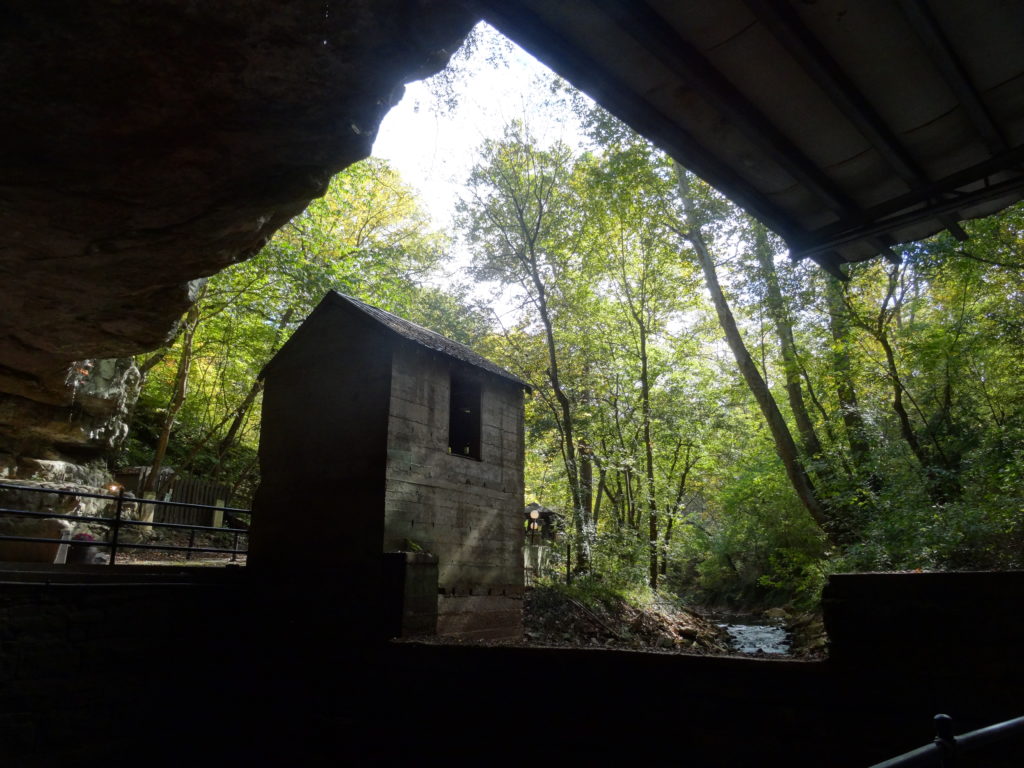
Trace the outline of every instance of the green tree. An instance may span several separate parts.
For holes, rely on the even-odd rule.
[[[593,540],[591,466],[585,439],[579,432],[576,407],[563,379],[560,347],[559,310],[573,294],[585,293],[586,254],[581,251],[586,229],[579,198],[569,180],[573,175],[573,158],[567,147],[558,143],[546,149],[536,146],[523,123],[509,123],[501,140],[487,140],[482,147],[480,161],[473,169],[466,187],[468,197],[459,207],[461,224],[468,243],[474,250],[474,273],[478,278],[517,286],[526,298],[542,330],[546,354],[545,387],[539,391],[542,398],[550,397],[549,408],[557,432],[571,501],[576,537],[576,560],[578,571],[589,570]]]
[[[830,521],[826,509],[819,498],[787,424],[762,374],[758,369],[743,340],[738,326],[720,285],[714,260],[705,235],[703,217],[709,215],[700,209],[686,171],[679,166],[678,173],[680,195],[685,211],[685,224],[678,233],[690,243],[704,272],[706,284],[715,306],[719,321],[743,377],[760,408],[774,440],[777,452],[792,486],[804,507],[824,532],[830,528]]]
[[[483,314],[469,304],[466,286],[450,285],[445,291],[429,284],[447,255],[448,239],[432,230],[411,189],[382,161],[370,158],[334,177],[326,194],[289,222],[257,256],[210,278],[184,320],[174,345],[140,362],[148,374],[135,415],[133,435],[125,461],[161,466],[166,461],[183,471],[225,481],[246,496],[256,479],[256,453],[262,385],[260,370],[329,289],[338,290],[400,314],[458,340],[473,344],[488,332]]]

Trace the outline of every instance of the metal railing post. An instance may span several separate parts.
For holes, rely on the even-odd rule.
[[[936,735],[934,742],[940,749],[940,764],[942,768],[955,768],[957,760],[957,748],[956,739],[953,729],[953,720],[950,716],[943,714],[937,714],[934,718],[934,724]]]
[[[124,488],[123,486],[118,489],[115,517],[111,529],[111,533],[110,556],[109,565],[114,565],[116,558],[124,498]]]
[[[188,549],[186,553],[186,560],[192,560],[192,548],[194,547],[195,539],[195,530],[194,528],[189,531]]]
[[[235,533],[233,537],[233,541],[231,558],[230,562],[236,562],[237,558],[238,542],[239,534]]]

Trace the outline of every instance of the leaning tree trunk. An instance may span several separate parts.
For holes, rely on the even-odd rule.
[[[213,471],[213,478],[216,479],[221,473],[225,459],[229,450],[233,447],[240,430],[257,398],[264,388],[264,380],[260,378],[255,378],[243,401],[236,409],[227,432],[218,443],[215,463]]]
[[[263,390],[265,382],[261,376],[257,375],[254,379],[244,399],[236,409],[230,425],[226,433],[218,443],[213,478],[217,479],[223,470],[224,461],[228,452],[233,446],[241,428],[245,422],[254,403]],[[270,356],[276,352],[283,334],[295,312],[295,307],[288,307],[278,322],[270,348]]]
[[[733,315],[719,283],[713,260],[701,233],[699,222],[694,207],[685,170],[676,164],[679,191],[685,206],[687,231],[683,233],[697,254],[722,329],[742,375],[761,410],[774,441],[777,454],[783,463],[788,478],[801,503],[822,530],[827,532],[830,526],[828,516],[816,495],[811,481],[800,459],[796,445],[775,400],[744,343]]]

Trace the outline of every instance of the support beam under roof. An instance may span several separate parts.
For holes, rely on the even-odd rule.
[[[987,215],[1024,197],[1021,145],[1024,111],[1014,84],[1024,77],[1024,0],[973,0],[969,17],[960,0],[914,0],[866,3],[832,0],[658,0],[477,0],[483,16],[615,114],[780,234],[796,257],[809,256],[832,267],[882,254],[895,259],[891,243],[927,236],[946,227],[957,238],[967,237],[957,221]],[[946,100],[957,94],[961,105],[951,110]],[[768,104],[792,110],[781,117]],[[843,158],[837,165],[817,158]]]
[[[853,201],[738,90],[693,47],[674,33],[669,23],[644,4],[626,0],[595,0],[595,4],[640,45],[669,69],[680,76],[749,141],[770,156],[784,171],[811,191],[843,220],[851,224],[863,220],[863,215]]]
[[[931,219],[938,219],[944,214],[986,201],[1015,196],[1024,189],[1024,173],[1003,181],[984,186],[977,190],[960,194],[940,202],[894,215],[886,215],[893,207],[902,210],[910,206],[901,206],[895,201],[867,210],[873,220],[872,224],[843,232],[829,228],[818,233],[821,237],[812,244],[804,247],[791,245],[791,256],[796,259],[814,257],[844,245],[889,231]]]

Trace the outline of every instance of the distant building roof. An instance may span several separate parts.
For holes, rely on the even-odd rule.
[[[336,291],[330,291],[321,302],[321,306],[327,303],[355,309],[377,322],[387,330],[403,339],[510,381],[530,390],[530,385],[506,370],[483,357],[466,346],[396,315]]]

